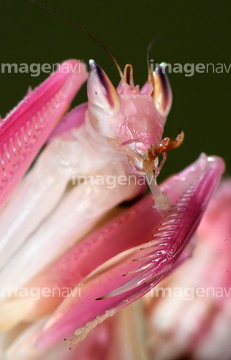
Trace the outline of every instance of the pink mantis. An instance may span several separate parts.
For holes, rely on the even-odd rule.
[[[171,89],[162,64],[154,73],[149,73],[149,78],[144,87],[134,86],[131,65],[126,66],[116,90],[106,75],[94,61],[90,59],[90,72],[88,76],[85,65],[72,59],[62,64],[46,82],[29,94],[3,121],[1,131],[1,211],[0,221],[1,243],[1,264],[0,283],[2,289],[17,289],[15,296],[5,292],[0,305],[0,328],[11,340],[4,350],[6,359],[41,357],[44,352],[67,337],[70,347],[85,338],[88,333],[107,318],[148,292],[165,276],[191,254],[191,249],[187,247],[224,170],[223,159],[202,154],[198,160],[180,173],[165,181],[159,188],[156,182],[156,176],[164,163],[158,164],[158,156],[163,153],[164,161],[166,152],[180,145],[183,139],[183,132],[174,140],[162,137],[164,126],[172,101]],[[133,199],[142,194],[144,190],[143,176],[150,186],[151,194],[138,201],[126,211],[106,223],[106,214],[122,202]],[[88,77],[88,104],[78,106],[62,119],[74,95]],[[30,297],[32,288],[51,289],[56,287],[74,290],[67,296],[42,296],[36,301]],[[101,175],[102,182],[80,182],[77,187],[72,181],[80,178]],[[108,190],[107,178],[111,176],[116,178],[123,175],[123,182]],[[21,333],[11,334],[23,320],[29,324]],[[30,171],[25,175],[44,143],[45,148]],[[28,296],[20,296],[20,288],[28,289]],[[98,226],[103,220],[105,225]]]

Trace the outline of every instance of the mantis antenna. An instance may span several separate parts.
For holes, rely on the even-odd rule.
[[[150,53],[153,46],[159,39],[160,41],[161,35],[157,35],[159,36],[154,37],[150,42],[147,47],[146,54],[147,61],[148,73],[148,78],[149,82],[153,84],[154,86],[153,82],[153,79],[151,70],[150,65]]]
[[[119,72],[122,81],[124,78],[123,73],[118,63],[115,58],[109,50],[97,39],[90,33],[79,25],[61,13],[46,5],[37,0],[31,0],[31,1],[36,3],[41,7],[62,18],[79,29],[81,31],[91,38],[93,40],[100,46],[102,47],[107,54],[111,57],[115,64]]]

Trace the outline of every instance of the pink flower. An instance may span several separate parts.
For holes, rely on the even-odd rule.
[[[163,129],[172,100],[170,86],[161,67],[154,75],[152,82],[147,83],[141,90],[133,85],[131,68],[125,68],[125,78],[131,79],[129,83],[122,79],[116,91],[101,68],[91,60],[91,70],[88,81],[89,104],[82,104],[62,119],[58,127],[54,128],[67,109],[75,93],[87,77],[85,66],[73,59],[61,65],[58,71],[36,90],[30,93],[4,120],[1,131],[1,197],[0,232],[1,236],[0,281],[2,298],[0,304],[0,320],[2,356],[6,359],[65,358],[104,359],[112,351],[117,323],[110,318],[120,310],[149,292],[167,275],[191,255],[190,240],[196,230],[224,169],[223,159],[202,154],[199,159],[177,175],[171,177],[158,188],[153,170],[158,173],[163,164],[158,166],[158,155],[167,151],[179,146],[183,139],[183,132],[174,141],[169,138],[162,139]],[[119,203],[136,199],[134,204],[117,216],[112,211]],[[143,178],[139,175],[145,175],[153,193],[137,201],[144,190]],[[90,333],[89,337],[69,353],[63,339],[67,337],[70,347],[84,339]],[[18,184],[45,143],[45,148],[23,180]],[[121,183],[108,183],[109,179],[120,179]],[[151,303],[151,311],[154,315],[155,308]],[[101,324],[95,332],[90,331]],[[127,164],[129,160],[133,174]],[[84,177],[93,176],[85,181]],[[153,333],[152,327],[148,336]]]

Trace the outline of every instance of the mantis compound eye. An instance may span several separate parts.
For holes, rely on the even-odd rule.
[[[165,63],[161,63],[157,69],[153,72],[154,92],[154,102],[157,110],[161,116],[166,117],[167,117],[168,114],[170,110],[172,103],[172,93],[170,84],[167,77],[166,70],[167,64]]]
[[[117,94],[116,90],[111,82],[105,73],[100,66],[96,64],[94,60],[89,61],[90,68],[89,79],[88,77],[87,87],[88,99],[91,104],[101,110],[105,113],[109,115],[114,115],[119,111],[120,105],[119,98]]]

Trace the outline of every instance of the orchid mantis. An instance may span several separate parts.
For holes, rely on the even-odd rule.
[[[187,246],[199,222],[224,169],[223,161],[216,157],[208,157],[202,154],[196,162],[158,187],[156,179],[166,157],[166,152],[179,146],[183,140],[183,131],[174,140],[162,137],[165,123],[172,103],[172,94],[163,63],[149,77],[142,89],[134,85],[131,65],[126,65],[124,72],[120,71],[121,81],[116,89],[99,65],[90,59],[90,72],[88,76],[85,64],[74,60],[69,60],[59,66],[56,72],[43,84],[25,97],[23,101],[2,121],[1,136],[1,199],[0,230],[1,234],[0,283],[2,289],[17,289],[16,294],[3,292],[0,307],[0,330],[5,332],[4,339],[11,339],[8,346],[2,350],[6,359],[41,357],[45,351],[72,334],[68,341],[70,346],[82,340],[96,325],[148,292],[177,265],[190,255],[191,251]],[[76,290],[67,297],[59,296],[51,298],[42,295],[36,302],[29,296],[21,298],[19,289],[27,288],[29,294],[32,288],[65,288]],[[144,176],[150,186],[151,194],[134,204],[130,209],[99,227],[108,213],[121,202],[136,198],[144,192]],[[87,79],[88,103],[81,105],[62,118],[76,92]],[[74,179],[100,175],[104,182],[99,183],[73,183]],[[126,181],[108,190],[107,181],[108,176],[123,177]],[[29,324],[21,333],[12,333],[23,320]],[[26,173],[44,144],[44,149],[31,169]],[[163,153],[163,160],[159,166],[158,157]]]

